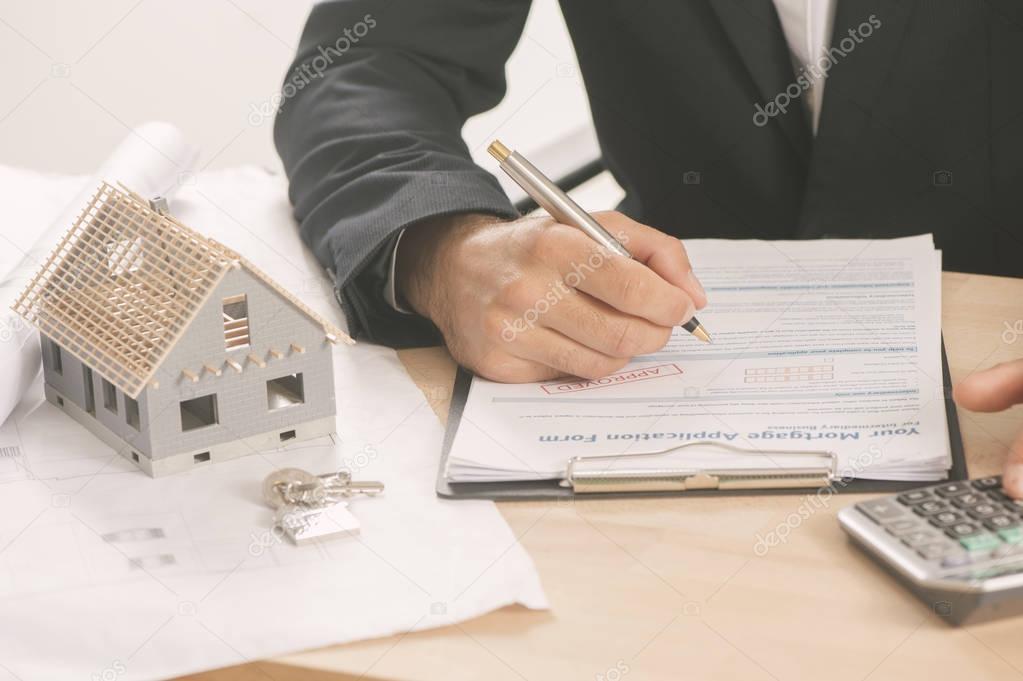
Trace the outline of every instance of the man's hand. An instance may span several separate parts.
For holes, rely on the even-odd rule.
[[[576,228],[556,223],[552,218],[526,218],[505,223],[488,216],[460,216],[432,219],[406,231],[398,251],[396,286],[410,306],[438,325],[455,360],[484,377],[503,382],[528,382],[569,375],[595,379],[621,369],[632,356],[658,351],[668,341],[673,327],[688,320],[707,303],[703,288],[692,272],[686,252],[679,240],[613,212],[595,214],[595,218],[630,250],[636,261],[609,252]]]
[[[1023,359],[998,365],[988,370],[971,375],[954,388],[954,397],[956,402],[967,409],[987,412],[1004,410],[1016,404],[1023,404]],[[1023,499],[1023,430],[1011,445],[1007,456],[1003,477],[1003,486],[1007,493],[1018,499]]]

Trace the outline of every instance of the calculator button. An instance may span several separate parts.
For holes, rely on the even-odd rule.
[[[1004,506],[1010,511],[1017,514],[1023,513],[1023,500],[1009,500],[1004,503]]]
[[[940,527],[947,527],[955,525],[964,521],[965,519],[963,515],[959,513],[950,511],[945,511],[930,517],[930,522],[934,525]]]
[[[992,476],[990,477],[982,478],[974,480],[971,483],[974,489],[984,491],[1001,488],[1001,478],[998,476]]]
[[[899,502],[905,505],[914,505],[934,498],[929,491],[923,490],[914,490],[899,495],[896,497]]]
[[[976,524],[969,522],[962,522],[946,528],[946,533],[954,538],[959,539],[963,537],[969,536],[982,532],[981,528]]]
[[[946,501],[940,500],[933,500],[929,501],[926,501],[914,506],[914,510],[917,514],[924,515],[932,515],[944,511],[949,510],[950,506]]]
[[[1003,514],[1001,508],[986,502],[985,503],[979,504],[971,508],[966,509],[967,513],[973,517],[982,520]]]
[[[981,533],[960,537],[960,543],[968,552],[976,554],[985,554],[989,553],[1001,545],[999,538],[992,534],[986,533]]]
[[[996,501],[1003,502],[1009,502],[1013,501],[1012,497],[1011,497],[999,488],[988,490],[989,497]]]
[[[881,499],[864,502],[857,505],[858,509],[876,522],[882,523],[888,520],[904,517],[905,514],[901,507],[888,498]]]
[[[944,557],[942,561],[942,566],[948,568],[960,567],[972,563],[973,559],[968,553],[962,552],[957,552]]]
[[[1007,515],[996,515],[984,521],[985,526],[992,530],[996,530],[1012,528],[1019,526],[1021,524],[1018,520]]]
[[[889,533],[897,536],[909,532],[920,529],[922,526],[919,520],[912,518],[904,518],[887,521],[882,524]]]
[[[1023,551],[1023,545],[1017,544],[1002,544],[994,550],[993,555],[994,558],[1001,558],[1020,555]]]
[[[908,546],[913,548],[940,540],[940,537],[933,532],[925,530],[906,534],[900,536],[901,541]]]
[[[983,503],[988,503],[988,500],[982,495],[970,492],[953,498],[951,503],[960,508],[968,508]]]
[[[1000,529],[996,532],[1002,540],[1008,544],[1023,544],[1023,528],[1017,527]]]
[[[948,497],[957,496],[968,492],[970,488],[962,483],[948,483],[936,487],[935,492],[942,497]]]
[[[927,544],[915,547],[919,555],[925,559],[930,560],[934,560],[941,558],[954,551],[957,551],[955,545],[948,542],[940,542]]]

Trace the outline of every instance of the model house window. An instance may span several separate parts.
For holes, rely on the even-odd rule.
[[[267,381],[267,389],[268,409],[275,410],[304,403],[304,393],[303,376],[300,372]]]
[[[180,402],[181,431],[188,431],[216,424],[219,422],[216,394],[209,394]]]
[[[137,401],[127,395],[124,395],[125,411],[125,419],[128,425],[138,431],[140,430],[140,423],[139,406]]]
[[[84,366],[82,368],[83,373],[84,407],[86,412],[95,417],[95,395],[93,375],[93,371],[90,367]]]
[[[223,299],[223,317],[225,345],[228,350],[247,347],[249,343],[249,322],[247,304],[247,297],[244,293]]]
[[[58,374],[63,374],[62,352],[60,346],[51,340],[47,343],[50,350],[50,358],[53,371]]]
[[[102,379],[103,401],[104,407],[109,411],[116,414],[118,410],[117,403],[117,390],[115,386],[105,379]]]

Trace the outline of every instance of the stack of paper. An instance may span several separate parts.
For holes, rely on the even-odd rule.
[[[704,345],[679,328],[661,352],[636,358],[623,370],[601,380],[563,380],[539,384],[505,385],[475,378],[445,472],[451,482],[561,479],[569,457],[657,452],[694,441],[726,444],[750,452],[747,457],[714,445],[678,450],[676,464],[691,461],[746,468],[754,460],[762,467],[786,468],[801,465],[785,452],[829,451],[837,456],[838,472],[845,477],[928,481],[946,478],[951,461],[942,377],[940,342],[940,256],[930,235],[890,240],[757,241],[687,240],[690,257],[711,301],[698,317],[714,338],[713,345]]]

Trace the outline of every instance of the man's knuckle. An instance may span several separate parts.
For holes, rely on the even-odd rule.
[[[517,278],[506,282],[500,287],[497,298],[502,305],[512,310],[519,311],[523,311],[533,306],[537,299],[535,288],[531,282],[525,278]]]
[[[571,238],[571,235],[566,234],[566,230],[579,231],[572,228],[557,224],[552,224],[538,229],[534,235],[529,246],[529,253],[535,259],[547,263],[554,261],[562,254],[565,248],[566,237]]]
[[[633,274],[624,277],[622,283],[622,294],[625,302],[632,308],[637,307],[645,302],[649,293],[649,287],[647,278]]]
[[[484,337],[490,342],[495,344],[500,343],[507,343],[515,340],[514,327],[506,313],[501,309],[495,307],[485,311],[482,318],[482,324]],[[509,337],[508,329],[511,329],[513,333]]]
[[[668,246],[668,250],[672,255],[680,264],[684,272],[688,272],[691,268],[687,253],[685,248],[681,241],[673,237],[668,236],[669,241],[671,242]]]
[[[640,347],[640,340],[637,327],[635,323],[630,321],[624,321],[617,326],[614,330],[614,341],[611,350],[614,357],[631,357],[635,355]]]

